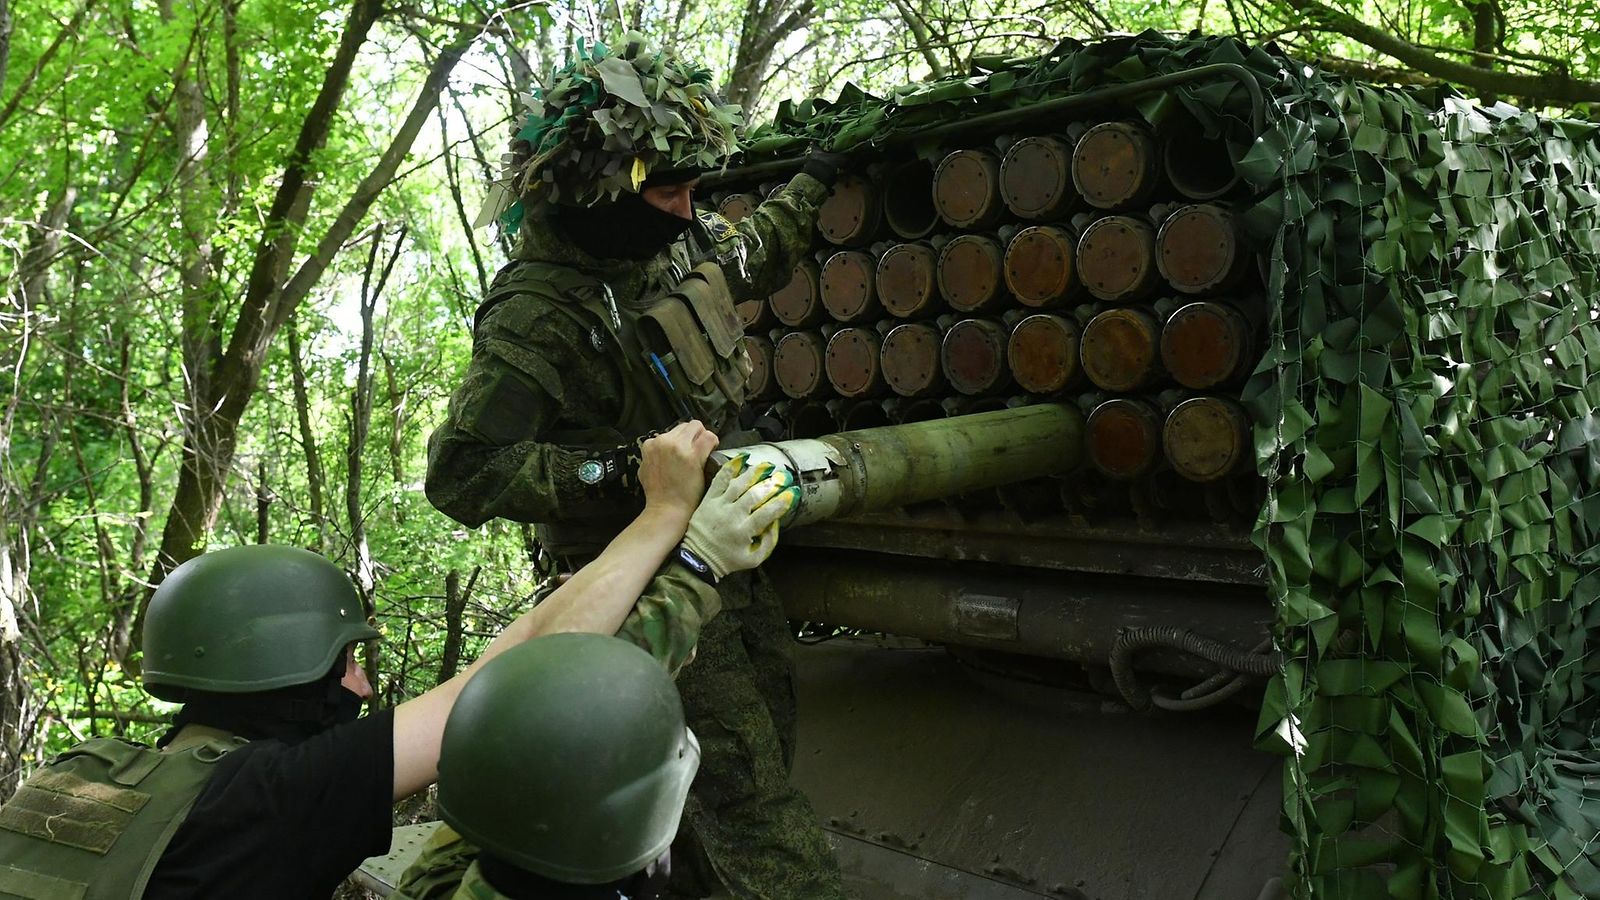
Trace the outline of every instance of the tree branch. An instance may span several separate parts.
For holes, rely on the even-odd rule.
[[[469,36],[441,52],[431,68],[411,109],[378,162],[357,187],[316,247],[283,289],[277,307],[270,320],[274,329],[280,325],[319,280],[337,252],[349,238],[377,197],[390,183],[437,104],[454,67],[473,38]]]
[[[69,37],[75,37],[78,30],[87,14],[92,11],[98,0],[85,0],[68,24],[64,26],[53,41],[40,56],[33,67],[18,86],[4,108],[0,110],[0,130],[4,127],[16,111],[23,97]],[[9,48],[9,31],[5,45]]]
[[[0,94],[3,94],[4,85],[8,68],[11,43],[14,28],[14,24],[9,5],[9,0],[0,0]]]
[[[170,717],[139,712],[115,709],[73,709],[64,714],[64,718],[79,718],[110,719],[122,723],[155,724],[165,724],[170,721]]]
[[[1600,100],[1600,83],[1571,78],[1563,74],[1524,75],[1486,70],[1473,65],[1446,60],[1315,0],[1286,0],[1289,6],[1303,14],[1312,29],[1341,34],[1388,56],[1413,69],[1470,89],[1477,94],[1510,94],[1555,103],[1576,103]]]

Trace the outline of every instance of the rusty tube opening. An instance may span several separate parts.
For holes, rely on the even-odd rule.
[[[816,438],[836,432],[838,428],[832,412],[821,402],[800,403],[791,409],[789,420],[789,434],[791,439]]]
[[[841,425],[846,431],[851,431],[888,426],[892,424],[888,409],[883,403],[867,401],[852,405],[843,415]]]
[[[940,221],[933,199],[934,168],[928,161],[919,158],[905,162],[891,170],[885,178],[883,197],[884,216],[890,229],[902,239],[916,239],[932,234]]]
[[[1165,173],[1172,186],[1186,197],[1197,200],[1208,200],[1223,196],[1239,184],[1239,178],[1235,170],[1231,152],[1226,142],[1220,139],[1208,139],[1198,127],[1181,130],[1167,138],[1163,155]]]
[[[930,398],[915,401],[910,403],[903,409],[899,420],[899,424],[909,424],[919,422],[930,421],[948,417],[950,413],[941,400]]]
[[[855,247],[868,245],[879,231],[883,216],[879,186],[865,176],[851,173],[841,176],[828,197],[819,208],[817,218],[818,230],[829,243],[844,247]]]

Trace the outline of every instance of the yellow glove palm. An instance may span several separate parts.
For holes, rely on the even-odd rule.
[[[769,557],[776,546],[781,519],[799,503],[800,493],[791,473],[766,463],[750,467],[747,456],[741,454],[728,460],[718,472],[689,522],[683,545],[704,561],[718,580],[730,573],[755,568]]]

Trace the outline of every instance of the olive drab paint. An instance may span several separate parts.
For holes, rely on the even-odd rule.
[[[124,900],[141,895],[157,863],[221,758],[246,742],[216,730],[190,726],[185,737],[164,752],[120,739],[98,737],[70,749],[33,774],[0,810],[0,896],[18,896],[41,900]]]

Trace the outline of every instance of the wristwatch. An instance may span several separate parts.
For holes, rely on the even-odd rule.
[[[717,579],[710,567],[702,558],[681,543],[676,550],[676,559],[690,571],[703,581],[714,587],[717,583]]]

